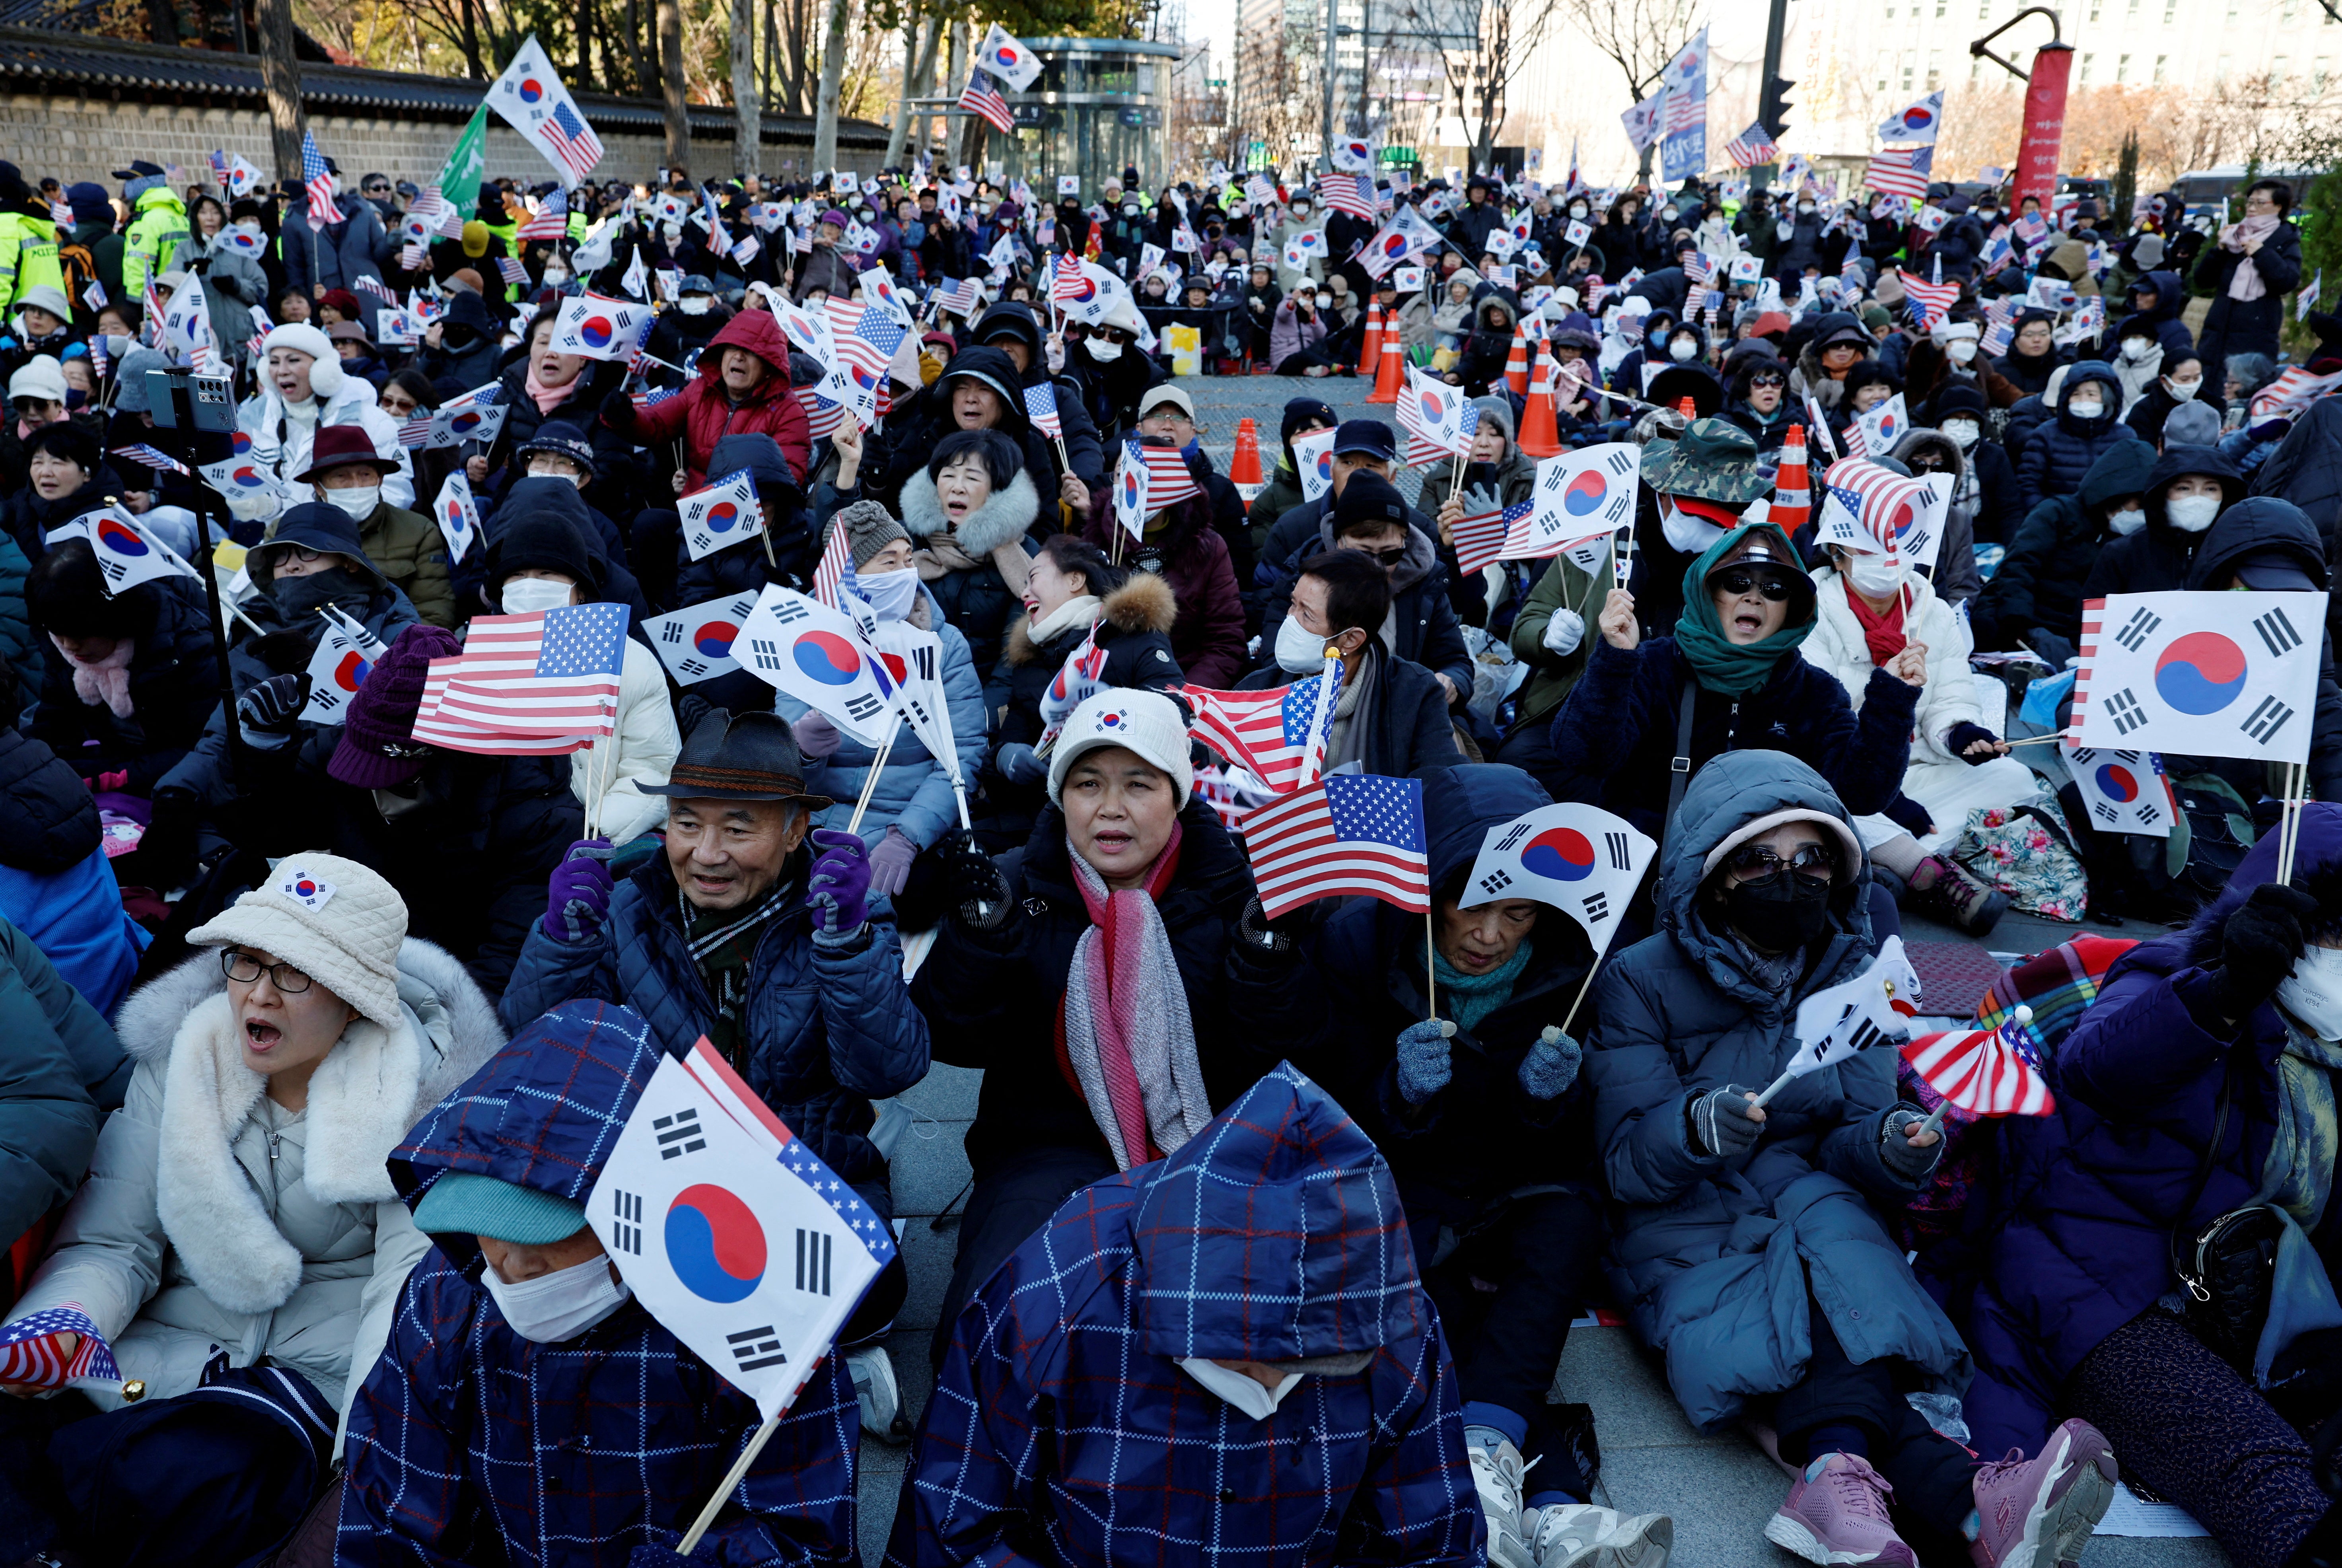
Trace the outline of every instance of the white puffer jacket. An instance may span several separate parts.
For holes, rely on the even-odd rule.
[[[295,480],[308,469],[319,424],[359,424],[365,426],[385,465],[381,499],[395,508],[411,508],[415,494],[412,456],[398,442],[398,424],[376,405],[375,388],[363,378],[343,375],[335,366],[330,377],[339,384],[331,394],[313,398],[307,409],[291,410],[272,385],[241,406],[238,423],[251,441],[250,459],[276,477],[286,498],[281,504],[269,495],[227,497],[231,511],[239,521],[271,522],[285,508],[320,498],[315,485]]]
[[[393,1188],[384,1162],[422,1113],[469,1077],[505,1043],[493,1006],[451,954],[410,937],[398,955],[402,1027],[393,1032],[363,1018],[352,1024],[312,1078],[305,1111],[288,1114],[265,1097],[265,1077],[245,1067],[216,951],[205,950],[124,1002],[116,1031],[135,1065],[125,1104],[103,1126],[88,1179],[67,1208],[54,1247],[8,1319],[76,1302],[111,1343],[125,1379],[144,1379],[150,1397],[172,1397],[197,1387],[205,1364],[220,1352],[237,1368],[270,1360],[302,1373],[340,1410],[382,1350],[406,1274],[430,1246]],[[111,1409],[119,1396],[94,1387],[90,1397]]]

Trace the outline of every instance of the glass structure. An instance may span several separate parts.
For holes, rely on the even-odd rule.
[[[1060,175],[1079,175],[1084,202],[1096,200],[1106,177],[1136,166],[1141,185],[1151,190],[1163,181],[1166,159],[1166,125],[1171,73],[1181,53],[1176,45],[1113,38],[1056,37],[1024,40],[1044,61],[1044,71],[1026,93],[1006,93],[1018,126],[1014,137],[992,133],[986,137],[985,161],[1003,163],[1008,178],[1025,178],[1039,199],[1055,200]]]

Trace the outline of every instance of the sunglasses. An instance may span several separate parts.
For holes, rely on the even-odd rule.
[[[1386,569],[1400,564],[1406,558],[1408,552],[1407,546],[1402,545],[1377,550],[1356,549],[1356,553],[1361,554],[1375,561]]]
[[[1751,881],[1769,879],[1787,870],[1811,880],[1827,881],[1835,875],[1835,859],[1827,845],[1811,844],[1801,845],[1786,860],[1767,845],[1745,844],[1733,851],[1725,863],[1733,873]]]
[[[1752,377],[1749,384],[1752,388],[1765,387],[1778,388],[1786,386],[1786,376],[1779,375],[1762,375]]]
[[[1719,589],[1727,595],[1738,597],[1755,591],[1770,602],[1783,602],[1790,598],[1793,591],[1792,582],[1787,575],[1771,573],[1760,574],[1746,570],[1730,570],[1710,578],[1711,589]]]

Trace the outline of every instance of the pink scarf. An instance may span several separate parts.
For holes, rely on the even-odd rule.
[[[525,389],[535,403],[541,414],[549,414],[576,390],[575,380],[558,388],[545,386],[537,380],[534,367],[532,365],[525,374]]]
[[[112,652],[100,661],[85,662],[76,657],[55,634],[49,634],[51,642],[66,659],[72,670],[75,694],[86,705],[105,704],[116,718],[128,719],[135,712],[129,688],[128,667],[136,649],[134,638],[118,638]]]
[[[1060,1010],[1066,1064],[1122,1170],[1173,1152],[1205,1126],[1211,1115],[1177,964],[1156,902],[1176,872],[1182,833],[1177,825],[1140,889],[1110,890],[1098,872],[1067,846],[1075,878],[1093,924],[1078,940]]]
[[[2244,219],[2222,231],[2220,245],[2230,252],[2243,252],[2247,244],[2257,239],[2266,241],[2276,230],[2281,220],[2277,215],[2261,215]],[[2233,273],[2227,297],[2241,302],[2258,300],[2266,296],[2266,285],[2258,272],[2252,255],[2247,254]]]

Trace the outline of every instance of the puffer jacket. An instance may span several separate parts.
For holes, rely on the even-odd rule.
[[[119,1105],[129,1072],[115,1034],[91,1004],[65,981],[35,942],[6,920],[0,920],[0,1038],[5,1038],[6,1084],[0,1091],[0,1237],[12,1243],[74,1194],[89,1167],[105,1113]],[[0,1265],[0,1286],[10,1283],[5,1265]]]
[[[2145,442],[2113,443],[2091,467],[2075,494],[2053,497],[2034,507],[2009,542],[2001,564],[1970,608],[1978,647],[2011,650],[2037,626],[2072,642],[2078,642],[2084,588],[2104,547],[2113,540],[2104,519],[2113,500],[2143,492],[2156,458]]]
[[[2226,1018],[2219,956],[2222,926],[2256,887],[2275,881],[2278,835],[2267,833],[2246,854],[2225,891],[2183,931],[2138,944],[2118,960],[2048,1064],[2057,1105],[2047,1115],[1997,1121],[2002,1177],[1987,1232],[1990,1251],[1965,1321],[1979,1370],[1967,1406],[1979,1446],[2038,1443],[2064,1408],[2054,1403],[2058,1384],[2108,1335],[2179,1286],[2171,1263],[2174,1233],[2197,1235],[2216,1216],[2257,1201],[2283,1102],[2277,1079],[2288,1026],[2274,1003],[2265,999],[2233,1024]],[[2300,814],[2292,884],[2314,894],[2325,911],[2342,906],[2342,808],[2317,802]],[[2315,1240],[2333,1257],[2342,1207],[2329,1201]],[[2210,1148],[2224,1083],[2231,1086],[2228,1127],[2217,1149]]]
[[[703,488],[716,444],[728,434],[767,434],[779,444],[800,487],[806,482],[811,444],[810,427],[804,407],[791,387],[788,343],[774,315],[766,311],[746,311],[716,332],[699,358],[697,375],[682,394],[644,411],[614,403],[603,419],[621,437],[656,449],[683,437],[689,489]],[[765,362],[770,373],[745,401],[735,404],[721,376],[723,350],[742,347]]]
[[[120,890],[102,845],[101,824],[95,803],[73,767],[54,754],[42,741],[18,732],[0,730],[0,915],[39,945],[57,969],[93,1005],[108,1012],[122,997],[149,938],[123,911]]]
[[[215,701],[215,670],[208,611],[200,584],[176,576],[135,586],[122,594],[149,617],[137,634],[127,671],[132,714],[120,718],[104,702],[85,703],[75,692],[71,662],[44,636],[45,663],[39,700],[25,730],[73,761],[85,776],[125,772],[127,792],[146,796],[195,744]]]
[[[40,690],[45,679],[45,663],[43,655],[45,640],[32,627],[25,592],[30,571],[30,559],[13,539],[0,534],[0,661],[5,662],[25,694]]]
[[[2077,362],[2065,377],[2056,414],[2039,425],[2027,441],[2017,465],[2020,504],[2027,513],[2050,497],[2075,492],[2100,455],[2118,442],[2137,440],[2137,434],[2120,421],[2124,397],[2121,383],[2103,361]],[[2091,384],[2102,388],[2102,410],[2097,418],[2085,423],[2071,413],[2071,404],[2077,388]]]
[[[1170,1155],[1082,1189],[995,1273],[961,1319],[908,1472],[885,1568],[1013,1561],[1030,1568],[1106,1568],[1160,1556],[1164,1530],[1222,1532],[1262,1568],[1389,1561],[1436,1568],[1473,1568],[1486,1560],[1485,1526],[1460,1434],[1461,1397],[1438,1316],[1420,1283],[1399,1193],[1379,1151],[1327,1093],[1286,1063]],[[1224,1403],[1178,1364],[1182,1360],[1283,1360],[1373,1352],[1356,1375],[1309,1377],[1258,1422]],[[1001,1412],[1046,1412],[1052,1441],[1036,1443]],[[1257,1310],[1272,1277],[1298,1287],[1276,1313]],[[1196,1281],[1239,1282],[1252,1288],[1193,1292]],[[1181,1311],[1166,1308],[1173,1291],[1194,1297]]]
[[[866,1135],[876,1121],[870,1104],[917,1084],[929,1064],[929,1029],[903,986],[901,947],[891,920],[874,919],[859,934],[833,942],[816,935],[807,910],[801,902],[770,919],[751,959],[734,1064],[755,1093],[840,1176],[888,1214],[886,1162]],[[602,929],[576,943],[555,939],[533,924],[499,1007],[515,1029],[562,1003],[583,1000],[622,1004],[642,1013],[664,1051],[679,1059],[687,1054],[718,1015],[711,989],[687,947],[675,879],[665,854],[655,854],[616,886]],[[810,844],[801,844],[783,871],[783,883],[802,890],[812,862]]]
[[[0,830],[0,863],[39,875],[55,875],[79,862],[99,846],[101,830],[96,804],[75,771],[42,741],[12,729],[0,728],[0,815],[6,819]]]
[[[2304,274],[2300,231],[2292,222],[2281,220],[2251,259],[2264,286],[2263,296],[2247,302],[2229,297],[2229,290],[2245,258],[2241,251],[2230,251],[2216,238],[2205,246],[2195,268],[2195,286],[2212,295],[2212,305],[2203,323],[2200,343],[2207,365],[2224,367],[2229,355],[2246,353],[2277,355],[2287,295],[2299,286]]]
[[[201,951],[127,999],[117,1029],[135,1066],[125,1104],[100,1133],[91,1176],[66,1210],[51,1252],[9,1313],[10,1322],[65,1303],[79,1303],[109,1343],[126,1378],[145,1380],[150,1396],[169,1398],[195,1388],[211,1357],[224,1352],[234,1367],[270,1362],[297,1370],[345,1414],[359,1377],[379,1354],[408,1271],[430,1246],[400,1203],[383,1163],[417,1116],[503,1046],[494,1010],[450,954],[412,937],[398,951],[396,1028],[365,1018],[351,1023],[311,1081],[305,1112],[286,1114],[265,1095],[265,1077],[247,1069],[216,952]],[[103,1384],[86,1391],[101,1407],[117,1408],[121,1396]]]
[[[1024,469],[954,528],[941,503],[934,479],[921,466],[909,474],[900,491],[900,518],[916,542],[950,534],[960,551],[978,564],[970,569],[946,569],[937,561],[919,567],[925,587],[942,612],[943,617],[964,636],[975,668],[989,668],[997,662],[1011,617],[1021,609],[1021,598],[1012,594],[991,555],[1000,545],[1015,544],[1031,554],[1038,543],[1026,535],[1042,512],[1030,468]]]
[[[1001,860],[1012,895],[1010,911],[995,931],[976,930],[953,913],[912,984],[911,996],[941,1043],[937,1060],[985,1071],[978,1105],[966,1147],[978,1178],[1006,1160],[1037,1148],[1071,1148],[1112,1157],[1063,1054],[1060,1016],[1076,946],[1093,923],[1076,883],[1063,812],[1052,804],[1042,811],[1026,844]],[[1298,950],[1266,954],[1236,936],[1236,924],[1256,892],[1251,870],[1209,804],[1197,795],[1179,814],[1182,839],[1176,868],[1156,903],[1177,964],[1208,1098],[1216,1108],[1227,1106],[1281,1057],[1311,1063],[1328,1039],[1326,1000]]]
[[[2187,475],[2207,475],[2221,482],[2227,505],[2232,506],[2241,494],[2242,484],[2230,460],[2215,447],[2179,446],[2155,458],[2142,486],[2145,526],[2126,537],[2109,541],[2099,553],[2086,582],[2083,596],[2087,601],[2109,594],[2176,590],[2187,585],[2197,554],[2210,530],[2191,534],[2173,527],[2168,520],[2166,492],[2173,481]]]
[[[1955,1327],[1915,1278],[1871,1204],[1899,1208],[1918,1190],[1885,1165],[1881,1135],[1897,1101],[1894,1055],[1869,1051],[1794,1079],[1773,1100],[1754,1148],[1730,1161],[1701,1152],[1690,1140],[1688,1104],[1725,1085],[1768,1086],[1800,1046],[1793,1024],[1798,1001],[1858,974],[1873,958],[1867,864],[1832,893],[1830,927],[1786,993],[1759,984],[1739,944],[1710,927],[1700,896],[1704,859],[1747,823],[1785,808],[1821,812],[1851,826],[1836,794],[1810,767],[1780,753],[1751,751],[1717,758],[1693,777],[1656,889],[1660,931],[1616,957],[1596,982],[1600,1021],[1586,1043],[1585,1073],[1594,1091],[1596,1146],[1616,1215],[1612,1282],[1644,1342],[1665,1355],[1670,1387],[1693,1424],[1712,1433],[1729,1426],[1756,1396],[1786,1391],[1802,1379],[1810,1350],[1808,1291],[1855,1363],[1895,1356],[1916,1366],[1934,1391],[1959,1393],[1973,1369]]]

